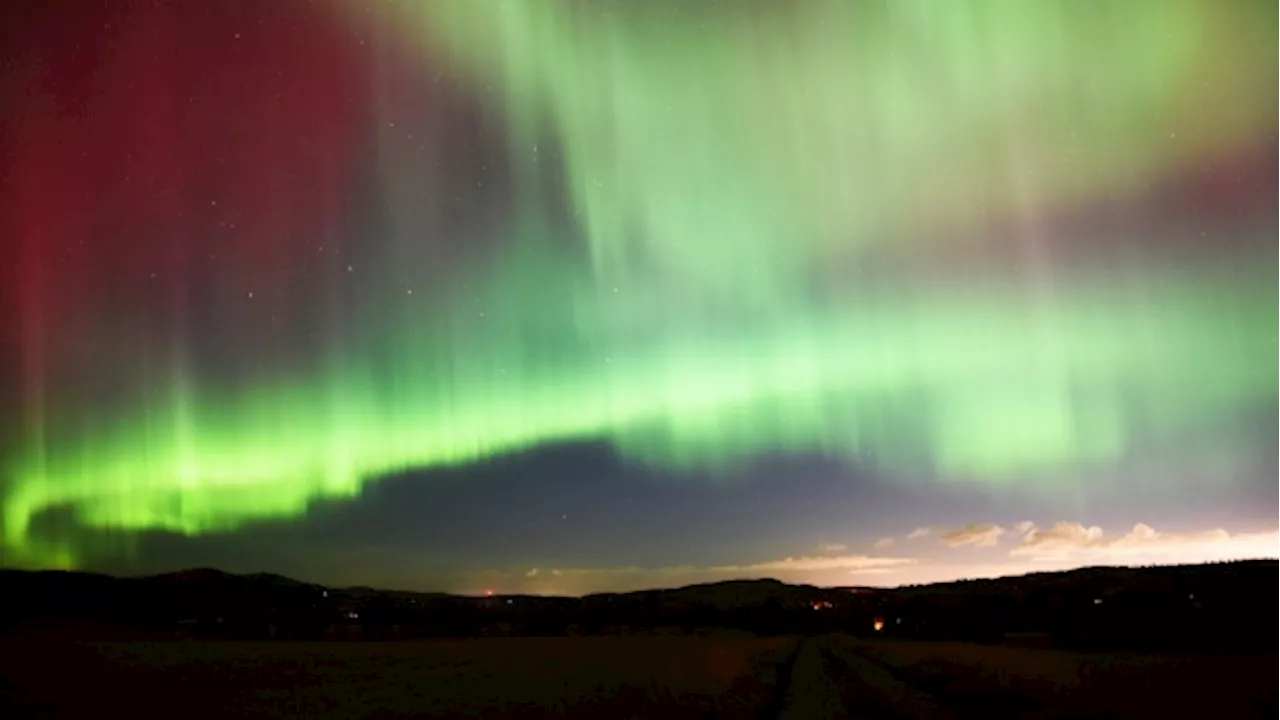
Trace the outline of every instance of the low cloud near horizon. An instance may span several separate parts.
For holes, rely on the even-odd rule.
[[[1126,532],[1108,534],[1099,527],[1064,521],[1042,528],[1027,520],[1007,528],[994,524],[971,524],[952,530],[917,529],[906,537],[935,534],[939,540],[930,549],[901,556],[852,554],[791,556],[748,564],[600,567],[563,567],[542,571],[536,568],[507,572],[495,570],[477,574],[474,578],[481,588],[497,587],[503,591],[574,595],[595,592],[666,588],[719,580],[772,578],[787,582],[833,586],[858,583],[857,577],[876,578],[883,587],[1071,569],[1088,565],[1144,565],[1193,563],[1279,557],[1280,530],[1234,534],[1220,528],[1190,532],[1163,532],[1139,522]],[[881,549],[894,545],[893,538],[881,538],[873,544]],[[838,543],[821,543],[822,549],[846,547]]]
[[[1163,563],[1191,563],[1269,557],[1277,557],[1280,546],[1280,535],[1277,531],[1233,534],[1221,528],[1192,532],[1161,532],[1143,523],[1137,523],[1126,534],[1108,535],[1098,526],[1085,526],[1079,523],[1059,522],[1049,528],[1041,529],[1031,525],[1025,528],[1017,545],[1010,550],[1010,556],[1035,560],[1156,564]]]
[[[465,591],[476,593],[495,588],[501,592],[532,592],[552,594],[582,594],[594,592],[621,591],[670,587],[732,579],[776,579],[791,583],[834,585],[854,583],[840,579],[849,577],[890,575],[897,569],[915,564],[915,558],[849,554],[830,556],[793,556],[750,564],[706,566],[684,565],[653,567],[628,566],[610,567],[575,567],[555,568],[544,574],[535,568],[515,573],[494,570],[475,574],[473,579],[476,586]]]
[[[999,525],[986,525],[970,524],[960,529],[942,534],[939,539],[941,543],[951,548],[955,548],[967,546],[980,547],[994,547],[1006,530]]]
[[[1029,520],[1013,524],[1011,531],[997,524],[972,524],[938,534],[940,543],[948,548],[977,547],[994,548],[1007,538],[1013,540],[1006,554],[1012,558],[1049,561],[1079,560],[1092,562],[1143,563],[1187,563],[1280,556],[1280,531],[1232,533],[1222,528],[1188,532],[1162,532],[1140,521],[1125,533],[1109,534],[1099,527],[1064,520],[1044,529]]]
[[[694,566],[688,565],[647,568],[632,566],[609,568],[566,568],[560,570],[561,575],[586,575],[597,574],[642,573],[656,575],[675,573],[702,572],[717,575],[749,576],[760,573],[780,572],[785,573],[840,570],[854,572],[881,569],[916,563],[912,558],[886,557],[875,557],[863,555],[844,555],[840,556],[791,556],[781,559],[745,565]]]

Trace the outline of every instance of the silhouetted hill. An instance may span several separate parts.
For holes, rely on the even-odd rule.
[[[888,634],[933,639],[998,640],[1010,633],[1039,633],[1056,646],[1081,648],[1277,650],[1269,633],[1279,597],[1280,563],[1272,559],[1193,565],[1140,567],[1087,567],[1068,571],[904,587],[880,597]]]
[[[658,589],[619,593],[601,593],[584,596],[581,600],[588,605],[604,602],[637,603],[651,603],[670,608],[708,608],[725,611],[766,605],[772,603],[783,605],[805,604],[829,599],[833,590],[806,585],[790,585],[775,579],[731,580],[692,585],[671,589]]]
[[[923,639],[1003,642],[1015,637],[1063,647],[1186,650],[1275,650],[1268,632],[1279,596],[1280,562],[1262,560],[1214,564],[1137,568],[1103,567],[887,589],[814,587],[771,580],[735,580],[637,592],[594,594],[579,598],[512,595],[473,597],[367,588],[333,588],[266,573],[238,575],[204,567],[141,578],[116,578],[95,573],[0,571],[0,628],[13,633],[60,626],[91,635],[110,627],[113,638],[133,628],[139,634],[253,638],[388,638],[445,636],[741,632],[760,634],[838,632]]]

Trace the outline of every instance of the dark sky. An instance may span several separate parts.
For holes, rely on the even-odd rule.
[[[1173,562],[1277,555],[1276,371],[1276,15],[1274,4],[1195,2],[1118,6],[1104,13],[1069,2],[895,7],[879,3],[487,3],[313,1],[178,3],[19,0],[0,12],[0,322],[0,491],[0,564],[141,573],[195,566],[275,572],[327,583],[463,591],[579,592],[760,576],[824,584],[895,584],[1101,563]]]

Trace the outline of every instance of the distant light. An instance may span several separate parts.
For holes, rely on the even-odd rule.
[[[1102,604],[1103,600],[1099,598],[1095,598],[1093,601],[1093,605],[1098,605]]]
[[[505,602],[509,605],[513,604],[513,599],[508,598]]]
[[[487,596],[492,596],[494,592],[490,589],[486,589],[485,594]]]
[[[328,594],[327,590],[323,590],[325,591],[322,591],[322,597],[328,598]]]
[[[883,630],[885,623],[884,619],[880,618],[875,618],[873,625],[875,631],[879,632]]]
[[[1189,600],[1195,600],[1195,594],[1190,592],[1188,596]]]
[[[895,619],[895,624],[899,625],[902,623],[902,619],[900,617]]]

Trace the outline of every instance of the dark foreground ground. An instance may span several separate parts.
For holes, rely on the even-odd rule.
[[[548,717],[617,718],[756,718],[774,699],[779,668],[794,650],[794,639],[528,638],[372,643],[254,643],[214,642],[98,643],[4,649],[0,666],[22,709],[16,714],[0,712],[0,716],[205,718],[222,717],[374,718],[429,717],[537,718]]]
[[[836,718],[975,717],[1080,718],[1277,717],[1277,655],[1215,655],[1085,654],[1051,650],[952,643],[872,642],[833,635],[812,638],[602,637],[574,638],[515,638],[405,642],[261,643],[176,641],[92,643],[29,637],[0,640],[0,717],[257,718],[261,717],[352,718],[460,717],[511,718]]]

